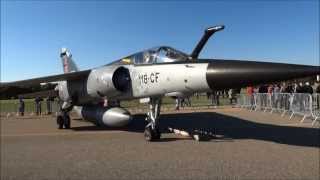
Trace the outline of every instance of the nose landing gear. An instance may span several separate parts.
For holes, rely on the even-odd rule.
[[[161,135],[161,133],[159,129],[159,120],[161,105],[161,98],[150,98],[149,107],[149,111],[145,120],[148,122],[148,125],[145,127],[144,136],[147,141],[155,141],[160,139]]]

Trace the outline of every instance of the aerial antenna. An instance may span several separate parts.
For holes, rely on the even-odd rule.
[[[197,59],[200,53],[204,46],[207,42],[210,37],[216,32],[223,30],[225,26],[223,25],[220,25],[216,26],[210,27],[205,30],[204,34],[199,42],[190,55],[190,58],[193,59]]]

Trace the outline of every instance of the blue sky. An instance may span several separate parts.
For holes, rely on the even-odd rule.
[[[103,65],[132,53],[148,48],[160,45],[168,45],[188,53],[192,51],[206,27],[222,23],[226,26],[225,30],[214,35],[201,54],[201,58],[219,58],[252,60],[315,65],[319,65],[319,1],[315,0],[293,1],[270,1],[261,2],[253,1],[212,1],[172,1],[156,2],[138,1],[134,2],[128,1],[117,2],[113,1],[47,1],[43,2],[37,1],[1,1],[1,81],[10,81],[62,73],[62,66],[59,57],[60,47],[66,47],[70,49],[76,62],[81,69],[87,69]]]

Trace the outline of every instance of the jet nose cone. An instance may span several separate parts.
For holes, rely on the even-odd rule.
[[[211,89],[219,89],[236,88],[245,87],[251,85],[255,85],[269,83],[277,82],[299,78],[314,76],[320,74],[320,67],[318,66],[297,65],[293,64],[274,63],[266,62],[243,61],[231,60],[209,60],[206,76],[207,82]]]

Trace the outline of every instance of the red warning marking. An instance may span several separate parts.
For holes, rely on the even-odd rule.
[[[68,61],[68,59],[65,55],[63,58],[64,62],[63,63],[64,71],[65,73],[69,72]]]

